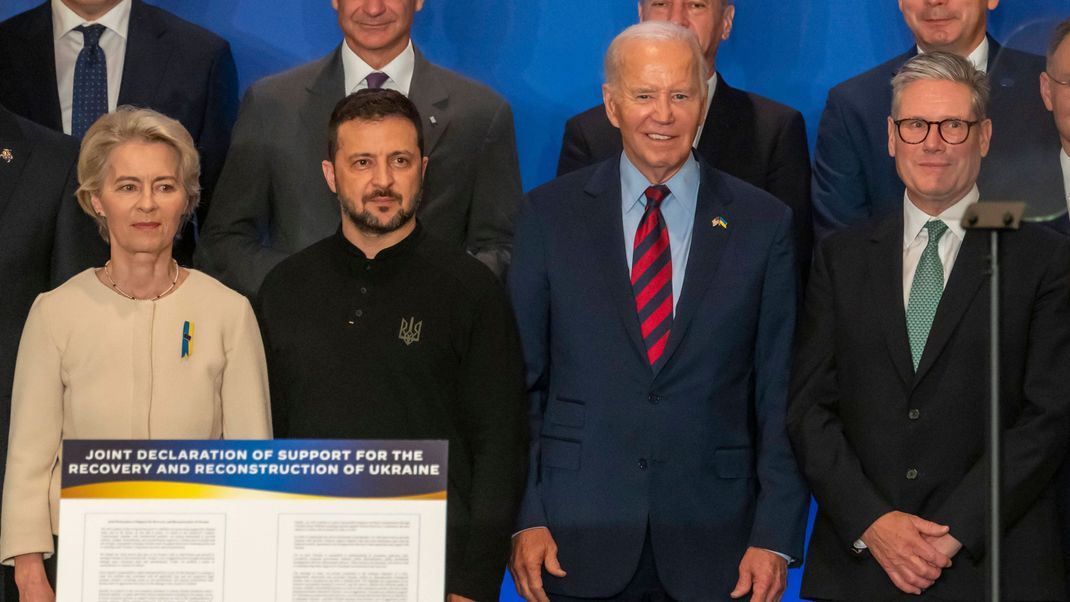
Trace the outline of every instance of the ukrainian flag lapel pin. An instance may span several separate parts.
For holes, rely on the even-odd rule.
[[[711,221],[711,227],[719,227],[727,230],[728,224],[724,217],[718,216]]]
[[[185,321],[183,327],[181,349],[181,358],[188,358],[192,353],[192,342],[194,331],[194,325],[192,321]]]

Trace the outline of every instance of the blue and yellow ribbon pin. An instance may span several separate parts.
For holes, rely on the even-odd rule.
[[[194,324],[190,321],[185,321],[183,327],[181,349],[181,358],[188,358],[192,353],[192,340],[194,332]]]
[[[712,220],[711,225],[713,227],[720,227],[727,230],[728,223],[722,216],[718,216]]]

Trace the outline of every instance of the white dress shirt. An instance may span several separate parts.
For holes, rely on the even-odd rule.
[[[98,42],[105,55],[107,67],[108,107],[109,112],[116,110],[122,78],[132,0],[123,0],[96,21],[85,21],[59,0],[51,0],[53,35],[57,84],[64,132],[70,135],[72,126],[73,90],[75,69],[78,56],[84,46],[82,33],[73,29],[82,25],[99,24],[106,28]]]
[[[697,148],[703,131],[705,120],[708,115],[714,94],[715,94],[718,82],[718,78],[716,70],[707,81],[707,90],[706,105],[703,120],[699,125],[696,135],[693,141],[693,148]]]
[[[908,194],[904,192],[903,265],[903,292],[904,308],[907,305],[915,273],[923,252],[928,242],[928,232],[925,226],[927,222],[939,219],[947,225],[948,229],[940,238],[938,244],[938,253],[943,269],[945,287],[965,235],[965,231],[961,222],[967,207],[979,200],[979,192],[976,185],[964,197],[935,217],[927,214],[914,205]]]
[[[346,95],[368,87],[365,77],[374,72],[385,73],[388,77],[381,88],[395,90],[408,97],[415,64],[415,55],[411,39],[405,49],[396,57],[381,69],[374,69],[362,59],[343,41],[342,46],[342,58]]]
[[[1068,156],[1065,150],[1060,150],[1060,162],[1063,180],[1064,197],[1069,211],[1070,211],[1070,156]]]
[[[987,66],[990,44],[986,35],[980,43],[966,58],[976,69],[987,74]],[[917,49],[918,54],[923,54],[924,52],[919,46]]]

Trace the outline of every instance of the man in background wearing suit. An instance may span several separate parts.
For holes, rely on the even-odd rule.
[[[1051,112],[1060,138],[1060,148],[1053,147],[1048,151],[1052,155],[1058,155],[1058,160],[1051,162],[1059,167],[1050,170],[1055,181],[1051,194],[1056,198],[1064,200],[1064,211],[1070,207],[1070,19],[1066,19],[1056,27],[1047,51],[1046,71],[1040,74],[1040,91],[1046,107]],[[1064,553],[1064,567],[1067,571],[1067,583],[1070,584],[1070,462],[1065,462],[1060,475],[1060,515],[1062,526]],[[1052,225],[1065,234],[1070,234],[1070,219],[1065,212],[1053,221]]]
[[[215,182],[222,168],[237,107],[237,76],[229,44],[218,36],[140,0],[52,0],[0,23],[0,81],[9,83],[0,89],[0,101],[14,113],[79,139],[98,116],[125,104],[154,109],[180,121],[193,137],[201,155],[203,194],[196,218],[203,224]],[[187,265],[193,258],[196,226],[191,221],[174,247],[175,257]]]
[[[527,363],[531,427],[530,468],[510,565],[518,591],[528,600],[622,600],[704,600],[751,595],[756,602],[776,601],[784,588],[787,565],[800,560],[809,498],[788,442],[785,424],[790,351],[797,299],[791,211],[769,194],[713,168],[692,151],[692,141],[705,112],[705,64],[699,43],[691,31],[660,20],[632,26],[616,38],[607,52],[603,93],[610,122],[621,131],[624,153],[554,180],[532,192],[519,220],[510,286]]]
[[[93,223],[81,210],[74,197],[78,151],[77,141],[15,115],[0,105],[0,283],[0,370],[0,484],[2,484],[6,457],[12,383],[18,347],[26,316],[37,295],[63,283],[67,278],[88,267],[103,264],[107,256],[106,248]],[[2,573],[4,582],[0,600],[13,602],[18,599],[10,568],[4,567]]]
[[[501,276],[508,265],[514,213],[522,194],[511,109],[504,100],[488,88],[428,62],[413,45],[409,36],[415,13],[422,8],[423,0],[332,0],[345,38],[339,48],[320,59],[253,84],[244,98],[215,204],[204,230],[197,257],[198,264],[233,288],[252,296],[268,271],[282,259],[333,233],[340,226],[336,199],[322,178],[320,163],[327,158],[327,123],[334,105],[349,93],[364,88],[389,88],[408,96],[419,109],[429,160],[419,217],[428,230],[451,245],[474,255]]]
[[[1052,114],[1056,128],[1059,134],[1059,147],[1053,146],[1047,151],[1052,157],[1050,172],[1054,184],[1051,188],[1051,194],[1063,201],[1061,208],[1064,212],[1055,222],[1060,224],[1063,232],[1070,234],[1070,224],[1065,213],[1070,206],[1070,18],[1060,23],[1055,30],[1047,52],[1046,69],[1040,75],[1040,90],[1042,99],[1046,107]],[[1057,154],[1057,162],[1053,157]]]
[[[808,273],[812,241],[810,185],[811,173],[804,121],[799,111],[752,93],[733,88],[716,69],[716,54],[720,43],[729,37],[735,13],[734,0],[640,0],[638,6],[640,21],[658,20],[669,21],[692,30],[700,41],[708,67],[706,117],[695,136],[694,147],[711,166],[765,190],[787,204],[794,212],[796,254],[802,276]],[[608,121],[604,105],[598,105],[567,120],[557,173],[558,176],[621,154],[621,133]]]
[[[1042,184],[1045,161],[1051,161],[1050,150],[1056,142],[1056,132],[1036,90],[1036,78],[1044,69],[1044,58],[1007,48],[986,34],[987,10],[995,9],[1000,0],[898,0],[902,14],[917,44],[893,59],[831,88],[819,126],[814,161],[813,196],[816,236],[820,238],[837,229],[861,223],[869,218],[899,210],[904,188],[896,173],[894,162],[885,154],[886,118],[890,113],[889,80],[908,59],[920,52],[947,51],[969,59],[976,68],[988,73],[992,88],[988,110],[996,135],[978,182],[988,200],[1022,200],[1028,202],[1027,218],[1045,219],[1058,212],[1059,199],[1049,199]]]
[[[826,600],[900,600],[912,595],[941,600],[981,600],[985,595],[988,473],[987,435],[989,286],[987,232],[964,231],[960,222],[967,207],[985,193],[976,182],[994,130],[986,115],[987,77],[960,55],[935,51],[909,59],[892,81],[891,116],[886,118],[886,145],[906,189],[898,211],[828,237],[818,246],[798,336],[788,423],[794,447],[819,506],[808,550],[802,597]],[[1001,390],[1003,437],[1002,559],[1006,600],[1065,600],[1063,565],[1053,477],[1065,456],[1070,400],[1070,241],[1047,228],[1027,224],[1001,235]]]

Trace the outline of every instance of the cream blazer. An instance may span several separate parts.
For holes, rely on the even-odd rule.
[[[247,299],[195,269],[173,293],[157,301],[127,299],[111,290],[89,268],[54,290],[38,296],[29,313],[19,347],[13,386],[8,454],[0,520],[0,559],[10,566],[14,556],[35,552],[53,554],[53,534],[58,534],[58,501],[60,486],[60,444],[63,439],[259,439],[271,438],[268,380],[264,353],[256,319]]]

